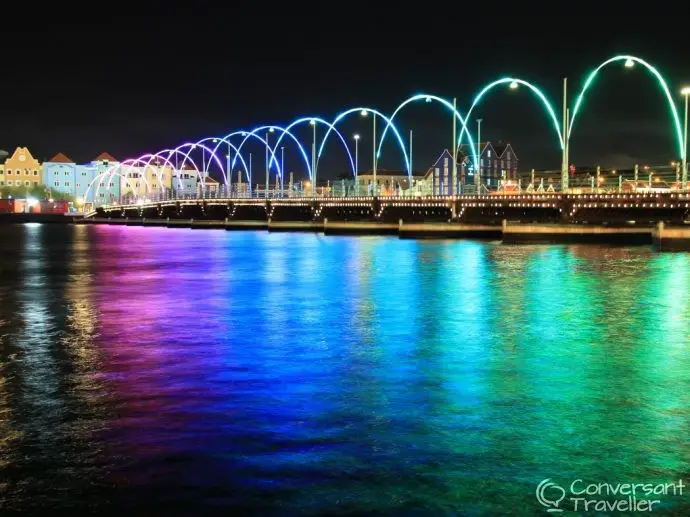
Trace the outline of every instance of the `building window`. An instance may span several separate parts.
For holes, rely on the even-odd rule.
[[[487,157],[490,158],[491,158],[491,150],[487,150]]]
[[[33,184],[34,186],[38,186],[38,181],[34,181]]]
[[[114,183],[112,182],[110,182],[109,185],[110,188],[114,187]]]
[[[80,183],[76,183],[76,185],[74,185],[78,188],[82,186],[81,185]]]
[[[83,173],[82,171],[82,176],[86,176],[87,174],[88,173],[84,171]]]
[[[8,186],[12,186],[13,185],[13,181],[12,180],[8,180],[7,183]]]
[[[64,174],[66,176],[70,175],[69,174],[69,171],[65,171]]]
[[[31,185],[31,182],[29,181],[25,181],[25,186],[27,186],[27,187]]]
[[[30,173],[28,169],[25,169],[24,173],[27,177]]]
[[[33,170],[33,174],[34,176],[38,176],[38,172],[37,170]]]
[[[6,171],[7,175],[12,175],[12,171],[13,170],[9,169]]]
[[[4,182],[2,181],[0,181],[0,186],[3,186],[4,184]]]
[[[55,187],[59,187],[59,181],[55,181],[54,184]]]
[[[68,187],[70,186],[69,182],[65,182],[64,184],[67,188]]]

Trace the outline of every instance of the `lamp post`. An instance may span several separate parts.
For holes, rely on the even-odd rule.
[[[354,134],[353,137],[355,141],[355,195],[358,195],[359,190],[358,187],[358,143],[360,139],[360,135],[358,134]]]
[[[312,193],[312,197],[316,197],[316,183],[317,179],[316,162],[316,121],[313,119],[309,122],[313,129],[312,154],[312,176],[313,176],[312,180],[313,184]]]
[[[477,193],[479,193],[479,188],[481,185],[481,131],[481,124],[482,120],[480,117],[477,121],[478,130],[477,128],[477,162],[475,165],[475,184],[477,188]]]
[[[375,197],[377,193],[377,160],[376,137],[376,114],[372,113],[373,124],[372,139],[373,137],[372,146],[373,151],[372,160],[373,188],[374,188],[373,193]],[[370,111],[363,109],[360,113],[362,117],[368,117]]]
[[[265,160],[266,169],[265,192],[265,197],[267,200],[270,185],[269,184],[270,174],[269,151],[269,133],[274,133],[274,129],[275,128],[271,127],[266,134],[265,139],[266,139]]]
[[[563,110],[562,133],[563,144],[562,155],[561,184],[561,191],[566,192],[569,187],[569,163],[568,148],[569,142],[568,129],[568,125],[567,92],[567,78],[564,78],[563,83]]]
[[[682,168],[682,189],[683,191],[687,190],[687,158],[688,136],[688,98],[690,95],[690,87],[684,87],[681,92],[685,99],[685,106],[684,129],[684,143],[683,147]]]
[[[284,146],[281,146],[281,155],[280,176],[280,197],[282,198],[284,194]]]
[[[410,129],[409,136],[409,165],[410,183],[408,187],[411,193],[413,178],[412,179],[413,172],[413,157],[412,152],[413,148],[412,144],[413,140],[413,133],[412,129]]]

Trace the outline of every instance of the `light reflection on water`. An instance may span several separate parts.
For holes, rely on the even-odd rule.
[[[625,482],[671,482],[688,474],[690,414],[690,254],[656,254],[646,247],[515,246],[467,241],[422,241],[381,238],[113,227],[8,226],[0,228],[4,251],[0,263],[0,510],[136,511],[169,515],[201,515],[224,511],[268,515],[379,514],[406,515],[538,513],[534,492],[541,479]],[[667,511],[681,514],[688,509],[680,498]]]

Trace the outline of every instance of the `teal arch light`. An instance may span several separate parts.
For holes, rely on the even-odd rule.
[[[472,154],[476,157],[476,153],[469,129],[467,128],[465,120],[462,116],[449,101],[435,95],[425,94],[417,94],[405,100],[398,106],[390,117],[381,137],[377,151],[377,158],[380,157],[381,148],[389,127],[393,126],[393,121],[400,110],[408,104],[420,100],[425,100],[426,103],[436,101],[440,103],[450,110],[458,120],[462,126],[462,130],[466,132],[470,137],[470,143],[469,143]]]
[[[472,113],[475,108],[481,101],[488,92],[499,85],[508,84],[511,89],[514,89],[521,85],[525,86],[531,90],[543,104],[553,124],[561,150],[563,150],[565,145],[564,139],[560,128],[558,119],[552,105],[542,91],[530,82],[518,78],[510,77],[504,77],[488,84],[476,95],[471,106],[466,115],[468,121]],[[471,141],[471,135],[464,124],[456,146],[460,146],[464,134],[467,134]],[[474,159],[474,163],[478,163],[478,153],[480,150],[473,152]]]
[[[596,69],[591,72],[577,98],[572,113],[570,125],[568,129],[567,139],[570,139],[574,124],[581,107],[585,94],[592,84],[601,69],[614,62],[624,61],[626,68],[630,68],[634,63],[638,63],[645,67],[657,80],[667,100],[674,121],[680,156],[684,156],[684,142],[680,119],[676,106],[667,83],[659,71],[649,63],[642,59],[631,55],[617,55],[601,63]]]
[[[402,152],[406,168],[408,171],[408,176],[411,180],[411,166],[405,144],[398,130],[391,120],[378,110],[368,107],[354,107],[338,114],[331,124],[332,126],[325,135],[319,148],[317,155],[317,163],[319,158],[320,158],[331,130],[335,130],[335,125],[346,117],[352,114],[357,113],[357,114],[370,112],[377,116],[381,117],[387,124],[386,128],[390,126],[392,128]],[[357,172],[353,164],[353,174],[356,179],[357,176]],[[380,156],[380,146],[377,155],[377,160]]]

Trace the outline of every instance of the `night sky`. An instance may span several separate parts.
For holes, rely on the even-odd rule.
[[[0,149],[11,151],[18,145],[27,146],[42,161],[61,151],[81,163],[106,150],[120,160],[198,139],[268,123],[285,124],[300,116],[317,115],[330,120],[344,108],[368,104],[388,114],[409,95],[423,92],[456,99],[464,114],[481,85],[508,74],[534,82],[546,92],[560,120],[563,76],[569,77],[570,107],[588,71],[615,53],[630,53],[650,61],[666,76],[681,111],[680,85],[690,82],[689,40],[660,19],[609,20],[571,17],[565,34],[556,32],[556,18],[535,18],[503,12],[498,7],[449,17],[432,10],[405,16],[396,10],[356,4],[331,4],[301,9],[275,8],[270,3],[254,2],[251,7],[171,7],[163,14],[140,5],[135,14],[124,9],[107,15],[40,12],[29,30],[10,23],[16,13],[6,10],[3,34],[3,79],[0,83]],[[668,107],[655,80],[639,66],[627,71],[622,65],[606,68],[588,97],[571,139],[571,161],[577,165],[630,166],[636,162],[658,165],[679,158]],[[560,168],[560,153],[552,126],[540,104],[526,88],[513,91],[498,88],[475,113],[483,118],[481,140],[512,142],[522,168]],[[414,169],[424,171],[451,140],[451,116],[438,104],[417,103],[403,111],[398,121],[401,131],[414,130]],[[360,170],[371,166],[371,123],[355,118],[341,127],[346,137],[361,133]],[[346,170],[345,155],[332,139],[319,171],[321,177],[333,177]],[[402,162],[392,139],[387,141],[379,168],[401,169]],[[300,169],[294,148],[286,146],[286,169]],[[309,147],[311,131],[306,126],[297,131]],[[262,161],[263,148],[256,146],[251,150]]]

